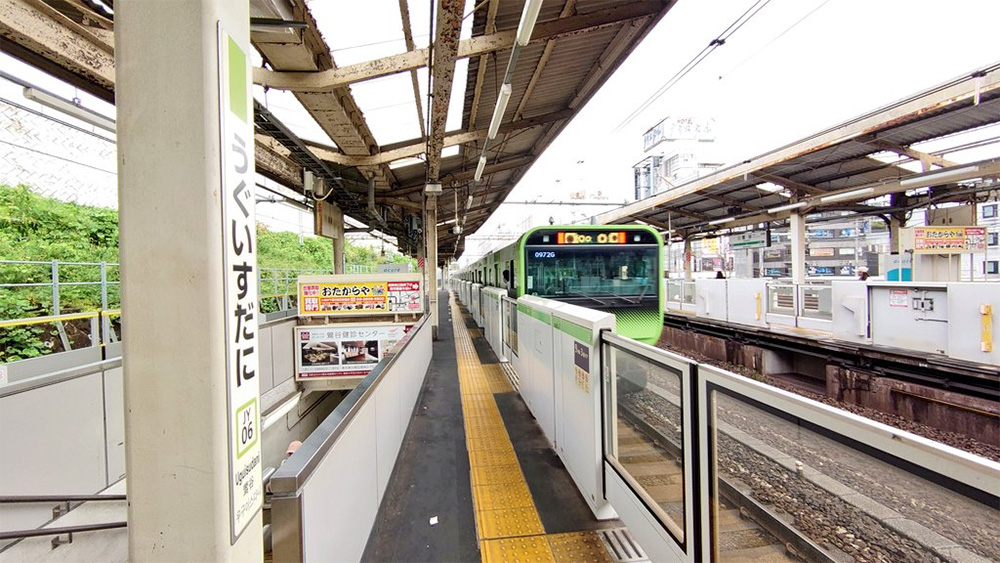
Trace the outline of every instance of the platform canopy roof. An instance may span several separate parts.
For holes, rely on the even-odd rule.
[[[310,10],[323,9],[333,20],[357,16],[359,2],[307,3],[303,0],[250,0],[251,41],[265,63],[254,70],[253,81],[271,91],[289,91],[328,138],[325,142],[307,143],[296,129],[261,103],[256,104],[258,172],[301,194],[304,170],[310,170],[332,190],[330,198],[355,220],[397,238],[403,251],[414,253],[420,242],[410,217],[424,212],[424,184],[436,181],[444,186],[438,205],[439,256],[443,260],[462,253],[465,236],[480,228],[539,156],[673,4],[676,0],[543,0],[527,46],[517,47],[516,65],[508,67],[526,0],[434,0],[435,30],[431,48],[418,48],[411,20],[414,9],[427,10],[427,1],[399,0],[395,13],[366,8],[357,26],[390,20],[405,40],[405,50],[383,57],[339,65],[328,40],[335,37]],[[112,103],[115,83],[114,52],[114,9],[112,0],[0,0],[0,48]],[[420,134],[408,140],[381,140],[353,94],[358,85],[392,75],[411,75],[413,115],[419,116]],[[509,98],[497,135],[483,152],[488,130],[504,81],[510,84]],[[462,97],[461,126],[452,131],[445,127],[451,97]],[[430,74],[431,103],[418,85],[417,71]],[[464,91],[452,92],[457,68],[467,68]],[[480,182],[473,181],[481,156],[486,160]],[[467,17],[471,19],[471,35],[463,38],[460,32]],[[464,228],[464,235],[449,234],[456,222]],[[455,63],[468,58],[468,66]]]
[[[945,143],[945,148],[928,153],[915,148],[928,141],[958,139],[960,134],[1000,123],[1000,62],[830,128],[812,136],[593,218],[594,223],[613,224],[642,222],[682,238],[716,234],[738,228],[748,228],[788,217],[792,213],[814,214],[830,211],[845,211],[858,215],[888,216],[947,202],[975,201],[986,193],[1000,189],[1000,157],[975,162],[950,160],[949,155],[991,145],[995,147],[1000,139],[987,137],[964,143]]]

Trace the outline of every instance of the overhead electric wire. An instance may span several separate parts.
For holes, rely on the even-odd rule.
[[[824,0],[820,4],[807,13],[794,23],[749,56],[741,61],[724,74],[719,76],[720,81],[747,62],[755,57],[775,42],[827,4],[831,0]]]
[[[675,85],[704,60],[712,51],[721,46],[747,22],[763,9],[772,0],[757,0],[754,4],[706,46],[645,101],[628,116],[614,129],[615,133],[619,132],[666,92]]]

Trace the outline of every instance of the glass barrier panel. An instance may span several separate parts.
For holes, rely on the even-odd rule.
[[[801,286],[802,294],[801,302],[802,304],[800,315],[809,318],[828,320],[832,320],[832,286]]]
[[[863,435],[842,436],[831,430],[816,433],[810,423],[709,383],[711,544],[714,561],[778,560],[871,561],[959,561],[1000,560],[1000,544],[996,537],[1000,512],[990,499],[975,500],[945,487],[947,478],[922,470],[920,475],[905,468],[913,466],[866,445]]]
[[[633,489],[680,544],[684,543],[684,531],[685,500],[681,372],[609,344],[616,402],[612,410],[609,458]]]
[[[695,305],[696,290],[695,282],[683,282],[683,286],[684,290],[683,292],[684,304]]]
[[[674,280],[667,280],[666,285],[667,290],[666,297],[666,301],[673,302],[681,302],[683,295],[683,282]]]
[[[768,312],[778,314],[791,315],[795,314],[795,285],[772,285],[768,285]]]

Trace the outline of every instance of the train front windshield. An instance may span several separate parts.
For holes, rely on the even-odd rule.
[[[535,233],[525,243],[525,293],[572,303],[580,306],[602,309],[658,307],[659,263],[659,246],[650,232],[638,231],[565,233],[560,231]],[[581,243],[577,237],[585,237]]]

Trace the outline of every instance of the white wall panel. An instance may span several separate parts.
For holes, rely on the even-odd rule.
[[[376,412],[374,402],[369,402],[359,412],[302,489],[303,559],[306,563],[359,561],[376,517],[378,505],[376,454]]]

